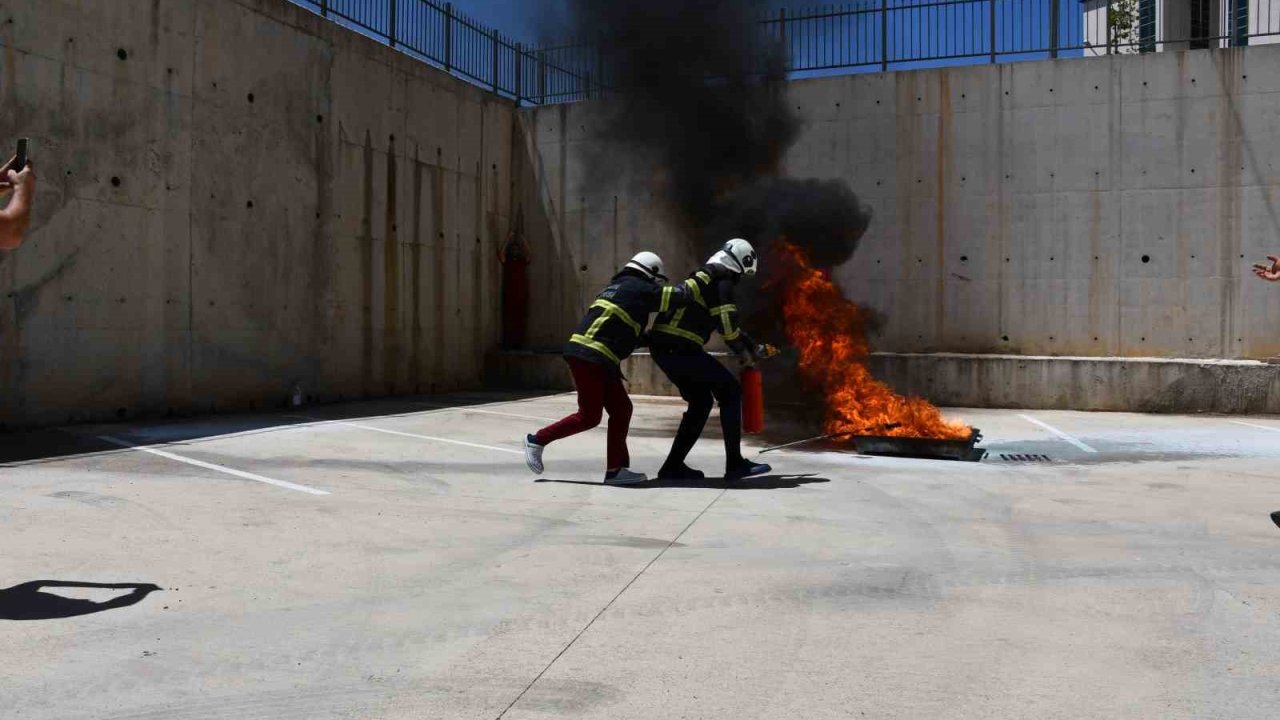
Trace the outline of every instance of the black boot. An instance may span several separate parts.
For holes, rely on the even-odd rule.
[[[665,465],[658,471],[658,480],[701,480],[705,478],[705,474],[701,471],[689,467],[682,462],[679,465],[672,467]]]
[[[767,474],[772,471],[772,467],[768,464],[758,463],[741,458],[736,461],[729,463],[726,468],[725,475],[725,480],[739,480],[749,477]]]

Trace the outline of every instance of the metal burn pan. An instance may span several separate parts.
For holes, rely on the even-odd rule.
[[[841,442],[846,447],[851,446],[860,454],[898,457],[977,462],[983,459],[987,454],[986,450],[974,446],[983,439],[979,429],[973,428],[969,438],[964,440],[942,440],[922,438],[876,436],[850,436]]]

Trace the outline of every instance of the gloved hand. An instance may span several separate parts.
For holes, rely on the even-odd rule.
[[[757,344],[753,349],[753,355],[758,360],[769,359],[779,354],[780,350],[776,347],[766,343]]]

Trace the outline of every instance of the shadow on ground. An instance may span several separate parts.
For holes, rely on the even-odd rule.
[[[810,474],[784,475],[774,474],[737,480],[727,480],[723,478],[713,478],[681,480],[661,480],[655,479],[631,485],[606,485],[602,482],[552,479],[547,478],[535,480],[536,483],[552,483],[608,487],[626,490],[641,489],[676,488],[745,490],[765,490],[794,489],[807,484],[828,483],[831,479]]]
[[[160,590],[159,586],[152,584],[124,583],[99,583],[68,581],[38,580],[20,584],[0,591],[0,620],[43,620],[67,618],[131,606],[141,601],[152,592]],[[71,598],[43,591],[47,588],[60,588],[126,590],[131,592],[101,602],[78,598]]]
[[[269,431],[290,426],[316,422],[354,420],[393,416],[552,396],[559,393],[477,392],[452,394],[444,396],[416,396],[400,398],[342,402],[329,405],[312,405],[278,412],[232,413],[177,419],[167,419],[126,423],[81,425],[0,433],[0,465],[41,462],[75,456],[120,451],[122,447],[99,436],[109,436],[141,446],[206,439],[227,435]]]

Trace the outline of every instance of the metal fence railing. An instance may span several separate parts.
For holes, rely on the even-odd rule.
[[[932,66],[1280,43],[1280,0],[859,0],[853,4],[798,10],[781,10],[753,20],[761,67],[766,53],[782,48],[787,72],[799,75],[844,71],[905,69]],[[599,96],[611,83],[607,75],[609,42],[525,46],[458,13],[451,4],[427,0],[291,0],[520,103],[564,102]]]
[[[910,64],[1027,59],[1247,45],[1251,39],[1280,41],[1280,0],[864,0],[853,5],[789,12],[783,10],[759,21],[767,34],[786,42],[791,72],[868,67],[883,70]]]
[[[781,48],[790,76],[799,77],[837,72],[882,71],[951,65],[1209,48],[1239,47],[1254,44],[1280,43],[1280,0],[861,0],[852,4],[797,10],[780,10],[754,20],[758,30],[756,47]],[[599,59],[610,52],[607,41],[602,47],[586,44],[556,48],[557,65],[574,69],[573,82],[550,89],[546,101],[570,101],[598,95],[611,79],[589,69],[610,65]]]
[[[587,69],[582,63],[590,53],[579,45],[571,53],[559,48],[542,48],[525,45],[458,12],[451,3],[432,0],[289,0],[339,24],[384,42],[393,47],[519,103],[542,103],[554,98],[582,95],[581,89],[598,85],[592,78],[579,74]]]

